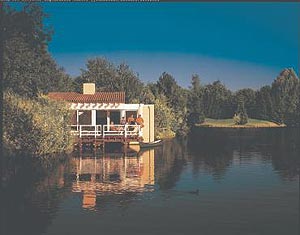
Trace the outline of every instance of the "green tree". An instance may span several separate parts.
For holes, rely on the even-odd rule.
[[[243,99],[240,98],[238,101],[238,106],[236,112],[234,116],[234,120],[236,125],[245,125],[248,121],[248,116],[245,108]]]
[[[50,91],[60,91],[68,89],[72,89],[71,85],[72,81],[70,77],[65,74],[63,70],[59,67],[51,57],[47,50],[47,45],[52,37],[52,28],[46,27],[43,23],[46,16],[39,5],[30,3],[25,5],[21,11],[17,11],[4,4],[3,16],[5,36],[2,41],[3,53],[3,73],[3,90],[12,90],[21,95],[31,97],[37,97],[39,93],[46,93]]]
[[[174,110],[168,106],[167,102],[167,98],[163,95],[161,95],[155,99],[155,135],[158,137],[168,136],[169,137],[175,134],[174,130],[178,130],[178,124],[177,119],[175,115]]]
[[[98,58],[88,60],[86,65],[87,69],[82,71],[81,76],[77,77],[75,81],[76,87],[77,92],[81,92],[82,87],[82,83],[87,82],[94,82],[98,91],[125,91],[125,96],[126,102],[131,102],[134,100],[139,100],[143,86],[143,84],[138,77],[138,75],[131,70],[129,66],[123,63],[117,66],[105,59],[96,57]]]
[[[173,131],[182,133],[186,131],[186,121],[187,107],[187,103],[188,91],[179,86],[173,76],[165,72],[160,76],[160,77],[156,85],[157,87],[157,93],[166,97],[167,101],[167,105],[173,110],[175,115],[177,119],[177,125],[175,126],[174,127]]]
[[[141,93],[140,99],[141,103],[148,104],[153,104],[155,103],[155,99],[156,99],[154,94],[153,93],[151,88],[151,84],[148,84],[144,86]]]
[[[235,104],[238,104],[238,101],[241,100],[244,102],[245,109],[246,109],[248,114],[250,117],[254,117],[256,114],[256,93],[253,89],[247,88],[243,89],[241,89],[236,92],[234,96],[235,100]]]
[[[216,81],[211,84],[206,85],[204,89],[203,102],[204,113],[206,117],[215,118],[219,119],[222,118],[227,118],[232,116],[233,110],[232,112],[231,101],[232,95],[230,90],[228,90],[220,81]]]
[[[272,99],[271,94],[271,87],[269,86],[263,86],[256,94],[256,107],[255,114],[253,117],[260,119],[267,120],[272,120],[273,118],[274,111]]]
[[[277,122],[289,124],[293,125],[294,119],[296,115],[299,101],[299,79],[293,69],[284,69],[272,84],[271,91],[272,100],[274,105],[274,113],[273,117]]]
[[[204,117],[203,102],[203,95],[204,91],[200,84],[200,79],[198,75],[193,75],[192,78],[192,85],[189,91],[187,106],[188,110],[187,123],[190,127],[198,123],[200,123],[204,122],[205,116]]]

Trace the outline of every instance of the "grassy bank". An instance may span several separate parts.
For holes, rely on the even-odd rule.
[[[253,119],[248,119],[248,123],[244,125],[237,125],[235,124],[233,119],[214,119],[206,118],[203,124],[196,124],[197,127],[207,127],[226,128],[264,128],[273,127],[271,128],[278,127],[285,127],[285,125],[280,125],[273,122],[263,120]]]

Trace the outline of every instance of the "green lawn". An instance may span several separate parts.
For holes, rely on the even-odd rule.
[[[235,125],[233,119],[216,119],[206,118],[204,123],[200,124],[196,124],[196,126],[205,127],[218,127],[237,128],[251,128],[270,127],[282,127],[286,125],[279,125],[273,122],[263,120],[253,119],[248,119],[248,123],[244,125]]]

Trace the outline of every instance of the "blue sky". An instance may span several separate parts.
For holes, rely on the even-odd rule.
[[[297,73],[299,69],[299,55],[300,3],[173,3],[43,3],[44,11],[50,15],[47,24],[51,24],[54,28],[55,33],[49,48],[50,52],[61,66],[70,74],[75,76],[80,74],[80,69],[85,67],[86,60],[97,56],[104,57],[116,63],[125,62],[129,64],[132,69],[138,73],[141,80],[146,81],[156,81],[162,72],[166,71],[173,75],[180,85],[187,87],[190,83],[191,75],[197,73],[205,84],[218,79],[234,90],[239,88],[246,87],[258,88],[263,85],[271,83],[283,68],[292,67]]]

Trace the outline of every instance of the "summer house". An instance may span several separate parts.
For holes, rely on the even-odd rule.
[[[83,83],[83,93],[71,92],[49,92],[48,97],[52,99],[66,101],[69,105],[70,109],[74,111],[71,124],[72,132],[78,137],[79,141],[86,140],[86,141],[117,142],[129,143],[135,141],[148,143],[154,141],[154,105],[136,104],[125,104],[125,92],[95,92],[95,83]],[[127,122],[129,116],[133,116],[135,119],[140,114],[144,121],[143,126],[136,123],[120,123],[123,116]]]

